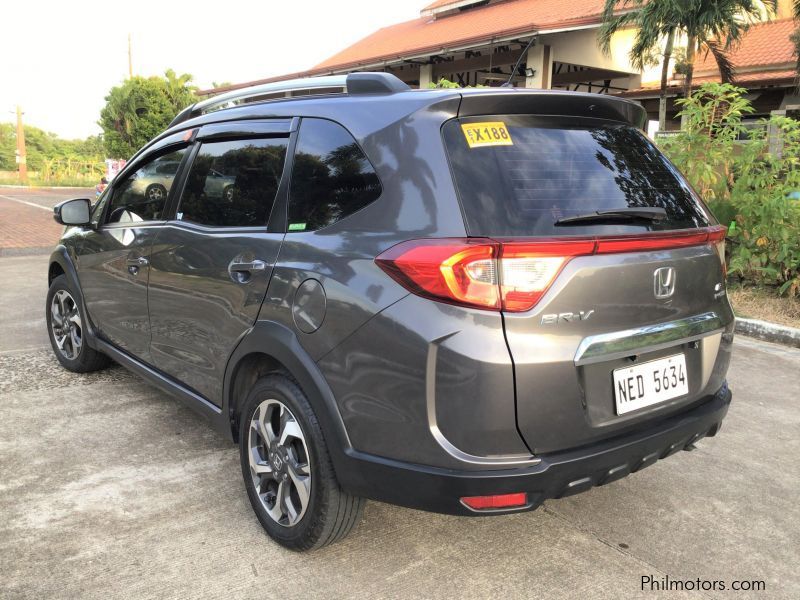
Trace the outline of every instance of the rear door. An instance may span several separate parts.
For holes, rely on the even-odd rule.
[[[278,218],[279,225],[270,229],[269,225],[274,206],[285,204],[286,187],[284,173],[293,121],[284,119],[212,125],[201,128],[173,218],[166,223],[153,244],[148,294],[150,321],[152,330],[151,353],[154,365],[196,391],[215,404],[221,405],[223,380],[228,358],[238,342],[254,323],[265,294],[284,235],[285,217]]]
[[[443,131],[469,234],[503,241],[501,280],[508,294],[503,315],[506,339],[514,361],[518,427],[534,452],[548,452],[571,448],[639,426],[651,420],[685,409],[720,388],[729,356],[721,334],[731,328],[732,314],[725,294],[719,227],[679,174],[639,130],[627,124],[607,120],[516,115],[492,115],[449,121]],[[542,293],[519,310],[511,310],[517,282],[521,290],[532,281],[539,281]]]

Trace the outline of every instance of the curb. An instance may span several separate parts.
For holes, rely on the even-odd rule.
[[[800,329],[776,324],[766,321],[736,317],[735,326],[735,333],[771,342],[785,345],[800,348]]]
[[[20,247],[4,248],[0,247],[0,258],[5,257],[41,256],[49,255],[54,251],[55,245],[50,246],[36,247]]]

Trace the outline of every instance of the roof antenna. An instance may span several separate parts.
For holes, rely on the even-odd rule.
[[[538,36],[534,35],[531,38],[520,55],[512,70],[508,80],[500,86],[505,88],[512,87],[512,81],[523,59],[526,55],[531,46],[533,46]]]

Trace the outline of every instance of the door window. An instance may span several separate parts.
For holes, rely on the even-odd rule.
[[[113,194],[108,211],[107,223],[124,223],[163,220],[168,197],[178,169],[187,149],[183,148],[159,156],[140,167],[113,187]]]
[[[352,214],[377,199],[381,193],[381,186],[378,177],[369,161],[352,136],[341,126],[331,121],[319,119],[304,119],[301,124],[293,165],[290,187],[288,232],[311,231],[328,226]]]
[[[177,215],[177,219],[207,226],[228,227],[265,227],[273,206],[283,170],[289,138],[269,138],[212,142],[202,144],[189,171]]]

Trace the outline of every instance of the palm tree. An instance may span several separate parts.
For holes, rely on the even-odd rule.
[[[629,55],[633,67],[642,70],[647,66],[658,62],[657,56],[663,44],[661,79],[659,102],[659,129],[664,130],[666,123],[667,87],[670,60],[672,56],[676,35],[681,34],[687,37],[687,77],[686,94],[690,90],[693,73],[693,64],[699,50],[711,51],[718,65],[723,81],[732,81],[733,70],[726,52],[739,41],[751,22],[761,20],[765,13],[774,12],[778,0],[605,0],[601,27],[598,33],[598,39],[601,49],[606,53],[610,53],[611,41],[617,31],[627,28],[637,29],[635,40]]]
[[[194,93],[197,89],[197,86],[190,85],[193,80],[192,74],[184,73],[178,76],[172,68],[165,71],[165,91],[170,102],[178,112],[186,106],[194,101]]]
[[[659,129],[664,130],[666,119],[666,91],[670,60],[672,55],[676,33],[680,24],[674,0],[661,1],[635,0],[605,0],[601,26],[598,32],[598,42],[604,53],[610,54],[612,38],[617,31],[628,28],[635,28],[637,33],[629,55],[632,66],[640,71],[657,61],[654,55],[659,51],[662,40],[667,39],[663,47],[661,80],[659,100]]]
[[[688,97],[691,92],[694,64],[697,54],[704,50],[712,54],[719,69],[722,82],[733,82],[734,70],[727,54],[727,50],[738,45],[751,23],[761,21],[764,16],[773,16],[777,8],[777,0],[695,0],[690,11],[686,13],[683,29],[687,36],[686,61],[686,72],[684,86],[684,96]]]

